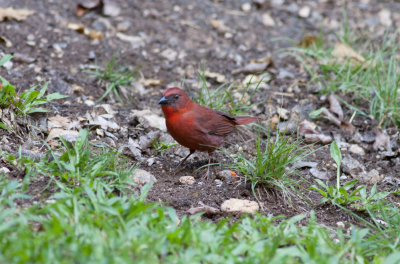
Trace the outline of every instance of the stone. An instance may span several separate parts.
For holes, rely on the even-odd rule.
[[[342,161],[342,171],[347,174],[354,178],[358,178],[361,172],[365,171],[365,167],[357,160],[348,155],[349,156],[345,156]]]
[[[135,169],[132,176],[133,176],[132,178],[135,183],[139,185],[144,185],[148,183],[153,183],[157,182],[157,180],[154,175],[149,172],[142,169]]]
[[[0,173],[2,174],[6,174],[10,172],[10,171],[7,167],[4,167],[0,168]]]
[[[372,170],[368,172],[364,172],[360,174],[360,181],[363,183],[373,184],[372,185],[381,181],[384,179],[384,176],[379,174],[379,173],[376,169],[372,169]]]
[[[271,27],[275,26],[275,22],[273,18],[267,13],[264,13],[261,18],[262,20],[263,25],[265,25],[267,27]]]
[[[179,178],[179,182],[184,185],[192,185],[196,182],[194,177],[192,176],[182,176]]]
[[[230,170],[222,170],[224,171],[220,171],[217,173],[217,177],[222,180],[228,182],[233,182],[235,179],[234,174],[233,176]]]
[[[309,17],[311,13],[311,10],[309,6],[303,6],[299,11],[299,16],[305,18]]]
[[[132,111],[135,116],[137,116],[140,123],[147,123],[147,126],[150,127],[158,129],[165,132],[167,131],[166,129],[165,120],[164,118],[157,115],[152,111],[150,110],[134,110]]]
[[[259,207],[258,203],[253,201],[240,199],[231,198],[231,199],[224,201],[221,206],[221,211],[231,213],[248,213],[252,214],[256,213],[259,209]]]
[[[349,151],[353,153],[361,156],[365,155],[365,152],[363,148],[358,145],[354,144],[352,144],[349,149]]]

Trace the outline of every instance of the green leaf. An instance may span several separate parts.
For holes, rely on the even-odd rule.
[[[51,111],[45,108],[37,107],[39,108],[32,108],[25,112],[28,114],[36,113],[40,113],[38,112],[43,113],[49,112]]]
[[[48,94],[46,98],[47,101],[49,102],[49,101],[61,99],[69,97],[69,96],[61,94],[57,92],[56,93]]]
[[[331,157],[335,160],[335,162],[339,168],[342,160],[342,158],[341,153],[336,141],[333,141],[331,144],[330,149],[330,153]]]
[[[48,84],[49,83],[45,83],[42,88],[41,88],[39,93],[37,97],[40,98],[43,96],[47,88]]]
[[[0,123],[0,128],[1,128],[8,131],[9,129],[9,127],[3,123],[1,121]]]
[[[323,109],[324,108],[319,108],[321,109],[317,109],[310,112],[309,116],[311,119],[315,119],[322,113]]]
[[[0,66],[2,66],[13,58],[14,57],[10,54],[7,54],[3,56],[0,60]]]

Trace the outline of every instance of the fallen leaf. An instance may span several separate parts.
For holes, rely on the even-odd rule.
[[[62,137],[66,139],[67,141],[71,142],[75,141],[79,133],[77,132],[79,131],[71,130],[67,130],[60,128],[55,128],[51,129],[48,135],[47,140],[50,140],[54,138],[58,138]]]
[[[304,135],[304,138],[305,142],[310,144],[313,143],[317,143],[328,144],[332,142],[332,137],[319,133],[315,134],[308,134]]]
[[[6,47],[8,48],[12,47],[12,42],[10,40],[3,36],[0,36],[0,44],[2,44]]]
[[[145,41],[142,37],[138,36],[132,36],[124,34],[120,32],[119,31],[116,35],[119,39],[123,41],[128,42],[130,43],[133,49],[136,49],[140,47],[144,47],[145,45]]]
[[[380,129],[376,128],[374,130],[376,134],[375,140],[373,145],[373,149],[375,150],[386,149],[387,151],[391,151],[390,137],[385,132]]]
[[[324,114],[326,118],[337,126],[340,127],[341,123],[341,121],[332,114],[329,110],[324,107],[322,109],[322,113]]]
[[[331,54],[335,57],[342,60],[349,59],[356,65],[358,65],[365,62],[366,61],[365,58],[355,51],[349,46],[343,43],[336,43],[333,50]]]
[[[142,79],[138,81],[145,86],[158,86],[162,84],[163,80],[155,79]]]
[[[53,128],[67,128],[69,125],[71,120],[67,117],[59,116],[61,115],[57,115],[48,118],[48,129],[50,130]]]
[[[217,31],[221,33],[225,33],[229,32],[232,33],[232,29],[225,25],[224,21],[222,20],[210,20],[210,22],[211,26],[217,30]]]
[[[313,45],[317,42],[318,38],[317,36],[311,35],[308,35],[304,36],[300,42],[299,42],[297,46],[303,48],[307,48]]]
[[[265,70],[272,64],[272,60],[269,58],[265,58],[261,60],[256,60],[252,61],[248,64],[243,67],[236,69],[232,71],[232,74],[247,73],[245,74],[258,73],[263,72]]]
[[[192,207],[186,211],[192,215],[203,212],[207,214],[215,214],[219,212],[220,210],[216,208],[209,206],[206,205],[200,201],[199,204],[201,206],[197,207]]]
[[[79,33],[82,34],[83,34],[91,38],[92,39],[102,39],[103,35],[103,33],[99,31],[86,28],[85,26],[81,24],[69,23],[68,26],[69,29],[74,30]]]
[[[204,76],[210,78],[214,79],[219,83],[225,83],[226,81],[226,77],[223,75],[219,73],[207,71],[205,71],[204,74]]]
[[[330,111],[336,114],[337,114],[339,120],[343,121],[343,111],[341,106],[339,102],[336,97],[332,94],[330,94],[328,98],[330,105]]]
[[[35,12],[34,10],[22,9],[15,9],[10,7],[8,8],[1,8],[0,6],[0,21],[4,21],[4,19],[14,19],[18,21],[21,21],[26,19],[27,17]]]

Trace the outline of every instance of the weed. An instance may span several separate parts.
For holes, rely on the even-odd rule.
[[[377,192],[376,183],[372,188],[368,197],[367,192],[365,186],[359,186],[352,191],[358,181],[357,179],[352,180],[341,186],[340,179],[340,169],[342,158],[341,153],[336,141],[331,143],[330,152],[331,157],[333,158],[337,166],[336,181],[336,187],[323,182],[317,178],[316,181],[320,187],[314,185],[309,189],[318,191],[323,197],[320,202],[321,203],[330,202],[335,205],[340,206],[345,206],[349,205],[359,211],[373,208],[376,202],[383,200],[386,196],[390,194],[389,192]]]
[[[215,89],[210,89],[207,85],[206,79],[204,71],[198,73],[201,84],[201,89],[198,90],[197,95],[195,99],[198,104],[206,106],[212,109],[224,111],[234,115],[242,114],[248,112],[252,107],[257,104],[251,102],[258,89],[263,80],[260,80],[253,89],[252,85],[252,81],[248,82],[244,87],[238,86],[232,83],[230,84],[223,84]],[[240,97],[235,97],[233,93],[240,93]],[[261,104],[262,102],[256,103]]]
[[[159,141],[158,140],[154,140],[152,146],[153,144],[153,148],[156,149],[157,152],[160,153],[176,145],[178,145],[178,143],[174,142],[171,143]]]
[[[228,167],[240,171],[245,175],[245,179],[250,181],[252,184],[253,193],[256,184],[274,186],[281,190],[285,194],[292,192],[289,190],[296,190],[292,187],[298,184],[291,177],[296,174],[296,169],[291,165],[303,159],[311,153],[307,150],[309,146],[301,146],[302,142],[300,139],[289,136],[284,136],[278,132],[273,140],[270,138],[264,143],[259,135],[256,142],[256,152],[254,157],[250,158],[246,158],[243,153],[239,153],[234,159],[234,163],[228,165]]]
[[[105,68],[101,70],[97,67],[95,70],[91,70],[87,71],[90,75],[102,81],[106,84],[106,90],[104,93],[97,101],[98,102],[102,100],[106,97],[112,92],[116,99],[122,103],[125,101],[121,98],[121,93],[124,94],[128,86],[137,75],[137,71],[129,68],[125,66],[117,66],[117,54],[114,54],[113,58],[106,64]]]
[[[56,93],[49,94],[44,97],[47,88],[47,84],[44,84],[40,90],[36,90],[37,87],[35,86],[20,94],[17,93],[14,86],[9,83],[6,79],[0,76],[1,83],[0,96],[0,108],[5,110],[1,112],[0,118],[1,120],[0,124],[0,128],[8,130],[10,129],[10,126],[14,126],[12,121],[15,120],[15,116],[24,116],[24,115],[42,112],[49,112],[49,110],[45,108],[39,106],[50,102],[54,100],[61,99],[67,97],[67,96]],[[0,66],[12,59],[12,55],[5,55],[0,61]]]

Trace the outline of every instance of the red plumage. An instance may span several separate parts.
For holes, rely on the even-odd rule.
[[[169,88],[163,92],[163,97],[158,101],[162,106],[162,110],[165,116],[167,129],[171,136],[180,144],[190,149],[190,154],[179,164],[182,164],[194,151],[206,151],[211,154],[214,150],[222,145],[226,136],[234,130],[236,125],[243,125],[259,121],[259,118],[246,116],[233,117],[223,112],[207,108],[192,101],[182,89],[176,88]]]

